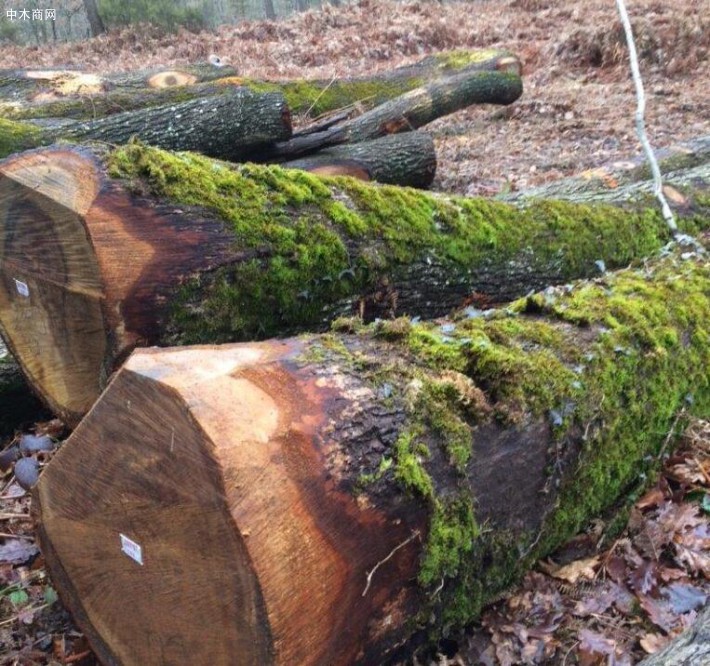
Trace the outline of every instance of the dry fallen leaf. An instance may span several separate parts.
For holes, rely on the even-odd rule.
[[[653,654],[664,648],[670,641],[670,637],[655,633],[647,633],[639,641],[641,646],[647,654]]]
[[[556,578],[574,584],[579,580],[591,580],[595,578],[596,574],[596,569],[600,561],[600,557],[596,556],[589,558],[575,561],[552,572],[551,575]]]

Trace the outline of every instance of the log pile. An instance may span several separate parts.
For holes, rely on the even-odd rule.
[[[54,583],[104,663],[315,664],[382,663],[415,632],[447,632],[468,622],[536,557],[547,553],[640,481],[682,403],[705,415],[710,407],[708,340],[710,265],[698,247],[639,264],[673,240],[640,172],[563,183],[539,197],[507,202],[426,194],[437,168],[433,140],[419,129],[438,117],[476,103],[512,104],[522,92],[520,63],[512,54],[486,51],[439,56],[368,79],[333,82],[253,82],[223,68],[197,67],[109,76],[72,72],[0,72],[0,186],[0,332],[17,364],[0,360],[0,397],[27,394],[17,381],[19,369],[34,393],[76,431],[48,467],[33,494],[41,544]],[[710,227],[708,150],[701,140],[669,181],[683,232],[704,235]]]
[[[413,631],[436,627],[438,632],[470,620],[535,557],[549,552],[636,483],[660,449],[676,412],[692,392],[698,411],[710,410],[708,323],[710,319],[710,261],[674,256],[602,279],[537,294],[489,315],[429,325],[398,319],[361,328],[355,320],[341,321],[331,334],[240,345],[143,350],[134,353],[46,471],[35,493],[42,548],[52,576],[104,664],[180,663],[186,655],[199,664],[381,664]]]

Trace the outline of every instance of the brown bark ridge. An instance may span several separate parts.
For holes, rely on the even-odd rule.
[[[278,93],[255,93],[242,87],[231,87],[221,95],[152,108],[130,111],[87,122],[55,123],[38,127],[26,122],[0,121],[0,128],[8,133],[10,137],[0,139],[0,155],[11,154],[31,145],[46,145],[60,139],[101,141],[111,144],[124,144],[134,136],[149,144],[171,150],[189,150],[224,159],[239,160],[245,158],[265,145],[290,137],[292,132],[290,112],[282,95]],[[17,145],[13,145],[12,135],[17,137]]]
[[[321,151],[317,154],[281,164],[284,168],[295,168],[304,170],[320,175],[349,175],[366,181],[373,180],[381,183],[422,188],[427,188],[434,180],[437,162],[433,139],[427,134],[420,132],[412,132],[404,134],[390,135],[369,141],[332,147]]]
[[[136,350],[46,470],[33,494],[41,545],[53,582],[104,664],[160,663],[239,664],[381,664],[413,632],[428,626],[437,632],[467,623],[533,559],[547,553],[644,478],[689,392],[701,414],[710,409],[709,350],[704,337],[710,315],[710,265],[706,258],[673,256],[594,281],[537,294],[489,316],[427,325],[397,319],[362,329],[351,320],[338,325],[351,331],[259,343]]]
[[[232,166],[190,154],[178,155],[136,144],[114,150],[60,145],[18,155],[0,163],[0,330],[36,393],[70,424],[75,424],[94,402],[112,372],[135,346],[245,340],[325,328],[335,317],[355,312],[369,319],[402,315],[437,317],[466,302],[498,303],[550,284],[599,273],[601,260],[609,270],[660,248],[670,237],[659,212],[641,207],[635,211],[544,202],[520,209],[507,204],[422,193],[411,189],[371,185],[348,179],[322,179],[299,171],[254,165]],[[708,224],[708,215],[690,209],[692,229]]]
[[[521,96],[523,88],[522,80],[518,74],[506,71],[472,71],[438,79],[380,105],[354,118],[345,121],[318,133],[307,132],[305,136],[296,136],[269,149],[259,156],[261,160],[287,159],[317,151],[321,148],[336,144],[374,139],[382,136],[415,130],[439,118],[475,104],[511,104]]]

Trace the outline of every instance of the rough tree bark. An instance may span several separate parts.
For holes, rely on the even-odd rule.
[[[511,202],[523,202],[530,199],[551,198],[573,199],[580,202],[587,201],[617,203],[632,197],[653,195],[653,183],[645,155],[601,166],[572,177],[559,180],[534,188],[519,192],[511,192],[498,198]],[[710,163],[710,135],[706,135],[659,150],[657,154],[660,169],[666,177],[670,175],[673,185],[668,184],[666,188],[666,197],[677,205],[683,205],[683,190],[692,186],[693,168],[704,167]],[[683,177],[683,172],[691,175],[690,180]]]
[[[291,159],[336,144],[374,139],[382,136],[415,130],[439,118],[475,104],[511,104],[522,95],[522,80],[519,75],[508,72],[475,71],[455,75],[434,81],[382,104],[369,111],[317,133],[307,130],[306,136],[295,136],[291,139],[264,150],[258,156],[263,162],[278,159]]]
[[[126,143],[133,135],[152,145],[172,150],[194,150],[217,158],[237,160],[246,158],[261,146],[290,137],[292,131],[290,113],[282,95],[275,93],[255,93],[238,87],[231,88],[222,95],[154,108],[131,111],[88,122],[78,122],[54,128],[41,128],[26,122],[0,121],[0,157],[28,148],[49,144],[59,139],[100,141],[115,144]]]
[[[689,666],[706,664],[710,663],[710,605],[708,605],[700,613],[691,627],[673,640],[667,647],[641,661],[638,666]]]
[[[194,155],[177,155],[135,144],[109,151],[61,145],[19,155],[0,164],[0,330],[37,393],[71,425],[92,406],[108,376],[136,345],[217,342],[264,338],[310,328],[321,329],[337,316],[356,312],[368,319],[404,314],[433,318],[465,303],[501,302],[545,286],[599,273],[601,261],[610,269],[649,254],[669,240],[669,233],[656,208],[641,206],[635,210],[542,201],[521,209],[505,203],[437,195],[389,186],[376,186],[350,179],[326,180],[300,171],[254,165],[231,166]],[[687,207],[686,229],[706,228],[710,218],[706,209]]]
[[[314,116],[356,104],[366,109],[421,86],[425,82],[459,73],[478,71],[501,71],[521,75],[522,67],[519,59],[509,52],[500,50],[474,50],[441,53],[429,56],[414,64],[367,76],[341,79],[315,80],[262,81],[246,78],[227,68],[220,69],[221,77],[201,75],[199,70],[167,70],[137,75],[96,75],[78,72],[51,73],[54,78],[48,78],[49,73],[34,72],[35,77],[44,74],[45,79],[37,79],[46,88],[29,100],[12,94],[12,82],[22,81],[27,85],[32,72],[0,72],[0,117],[11,119],[48,118],[57,117],[89,120],[119,112],[184,101],[220,93],[228,86],[238,85],[247,87],[255,92],[279,92],[283,94],[292,112]],[[136,87],[135,80],[146,82],[146,87]],[[128,80],[124,85],[120,76]]]
[[[311,156],[280,164],[285,168],[297,168],[320,175],[349,175],[366,181],[374,180],[380,183],[421,188],[426,188],[433,182],[436,171],[436,155],[433,139],[428,135],[421,132],[411,132],[403,134],[390,135],[370,141],[333,147],[321,151]]]
[[[693,411],[710,416],[710,343],[710,263],[705,257],[672,256],[593,281],[544,291],[484,317],[462,318],[456,323],[417,325],[401,319],[361,328],[350,319],[338,325],[351,333],[217,347],[140,350],[132,356],[42,476],[34,495],[42,549],[53,581],[104,663],[381,664],[413,631],[428,628],[435,636],[474,619],[485,602],[510,584],[520,571],[569,537],[631,488],[644,483],[677,413],[693,394]]]

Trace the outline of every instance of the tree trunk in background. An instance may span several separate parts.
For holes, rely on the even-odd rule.
[[[710,414],[708,323],[710,319],[710,263],[707,258],[672,256],[596,280],[545,291],[485,317],[419,325],[400,319],[345,333],[215,347],[140,350],[132,356],[42,475],[34,494],[40,544],[53,582],[104,664],[319,665],[381,664],[418,628],[438,637],[475,619],[484,604],[510,585],[518,575],[628,493],[644,484],[679,410],[689,408],[704,417]]]
[[[74,425],[96,400],[109,375],[136,345],[214,343],[282,335],[309,328],[321,330],[339,315],[359,314],[369,319],[403,314],[432,318],[459,306],[502,302],[545,286],[595,274],[650,254],[670,240],[667,226],[653,204],[643,203],[636,210],[541,201],[522,209],[501,202],[436,195],[390,186],[375,186],[348,179],[324,180],[298,171],[254,165],[234,167],[194,155],[177,155],[134,144],[111,152],[61,145],[16,156],[0,164],[0,329],[35,390],[69,423]],[[685,229],[707,228],[710,218],[706,208],[685,207]]]
[[[92,37],[95,37],[106,32],[105,27],[100,15],[96,4],[96,0],[83,0],[83,4],[85,9],[90,27]]]
[[[263,0],[264,13],[267,20],[272,20],[272,21],[276,20],[277,16],[274,7],[273,0]]]

